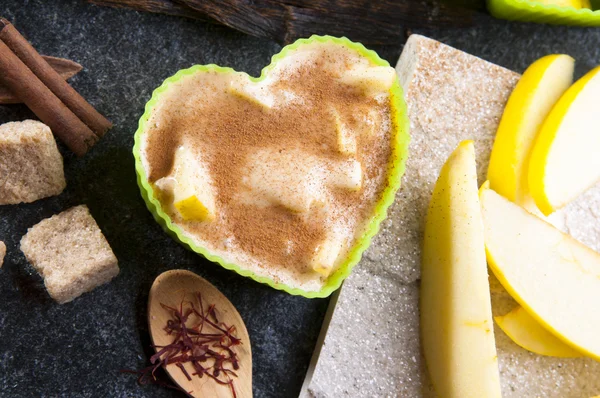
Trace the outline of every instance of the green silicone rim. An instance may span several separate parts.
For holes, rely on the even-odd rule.
[[[600,10],[596,11],[587,8],[579,9],[550,5],[528,0],[487,0],[488,8],[491,14],[497,18],[530,22],[544,23],[562,25],[585,26],[600,26]]]
[[[388,182],[380,200],[376,204],[373,215],[369,221],[365,232],[350,251],[347,258],[329,278],[320,291],[306,291],[283,284],[264,276],[260,276],[237,265],[228,262],[203,247],[196,245],[170,218],[162,209],[146,176],[141,159],[141,139],[152,110],[160,99],[161,95],[170,85],[189,75],[210,71],[225,72],[236,72],[232,69],[211,64],[209,65],[196,65],[178,72],[173,76],[165,80],[162,85],[155,90],[146,105],[144,114],[140,118],[138,128],[135,134],[133,151],[138,185],[145,203],[155,219],[169,235],[191,250],[220,265],[241,275],[294,295],[298,295],[310,298],[321,298],[326,297],[339,288],[345,278],[349,276],[354,266],[360,261],[362,254],[369,246],[373,237],[378,231],[381,223],[387,215],[387,210],[394,200],[396,192],[400,188],[401,178],[404,172],[406,159],[408,155],[409,133],[409,123],[402,90],[397,79],[390,90],[393,128],[392,137],[392,151],[390,163],[388,167]],[[362,44],[355,43],[345,38],[315,35],[307,39],[301,39],[283,48],[280,53],[273,56],[271,63],[262,70],[260,77],[256,78],[250,77],[253,81],[261,81],[278,61],[285,57],[302,45],[314,42],[341,44],[357,52],[376,65],[389,67],[389,63],[379,57],[374,51],[366,49]]]

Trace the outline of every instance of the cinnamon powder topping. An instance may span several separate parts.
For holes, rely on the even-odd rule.
[[[344,250],[349,249],[360,234],[385,186],[391,151],[390,102],[386,92],[379,96],[367,95],[360,88],[338,82],[342,73],[367,61],[347,48],[332,44],[312,44],[298,50],[288,62],[281,62],[262,83],[260,94],[272,95],[275,99],[274,106],[268,107],[231,92],[232,75],[213,72],[196,73],[172,85],[154,109],[149,121],[142,152],[149,181],[153,183],[170,173],[177,147],[186,146],[201,154],[213,181],[216,205],[216,220],[209,222],[184,222],[178,214],[165,208],[174,221],[200,244],[226,259],[290,285],[319,288],[324,280],[308,266],[316,249],[336,230],[345,237]],[[324,181],[334,181],[336,166],[355,159],[362,168],[362,182],[359,190],[341,188],[334,185],[325,185],[314,188],[319,195],[307,212],[292,212],[284,203],[269,202],[249,186],[250,159],[265,149],[277,154],[289,151],[302,154],[280,167],[289,169],[291,174],[304,171],[306,159],[315,159],[313,168]],[[336,118],[357,137],[356,154],[349,154],[339,150]],[[298,188],[293,195],[307,195],[308,189]],[[294,189],[296,185],[286,184],[286,190]]]

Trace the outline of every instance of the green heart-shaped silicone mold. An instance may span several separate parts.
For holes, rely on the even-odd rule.
[[[145,203],[157,222],[174,238],[193,251],[202,255],[209,260],[237,273],[294,295],[299,295],[309,298],[319,298],[326,297],[339,288],[344,279],[350,274],[354,266],[359,262],[363,252],[367,249],[385,217],[399,187],[401,178],[404,172],[409,140],[409,124],[402,90],[397,79],[390,91],[393,130],[391,142],[392,152],[388,166],[388,178],[387,185],[377,203],[364,233],[350,250],[346,259],[328,279],[320,291],[306,291],[277,282],[267,277],[258,275],[239,266],[225,261],[208,250],[194,243],[170,218],[163,210],[148,180],[142,163],[140,151],[141,143],[151,111],[160,100],[162,93],[173,83],[188,75],[210,71],[224,73],[236,72],[232,69],[211,64],[209,65],[196,65],[178,72],[173,76],[165,80],[161,86],[155,90],[140,119],[138,128],[135,134],[135,142],[133,150],[138,184]],[[281,52],[273,56],[271,64],[263,69],[259,78],[249,78],[255,82],[262,80],[278,61],[295,51],[299,46],[313,42],[341,44],[355,51],[378,66],[389,66],[388,62],[382,59],[373,51],[367,49],[361,44],[352,42],[348,39],[328,36],[313,36],[308,39],[301,39],[283,48]]]
[[[586,26],[600,26],[600,11],[595,11],[588,9],[578,9],[565,7],[528,0],[488,0],[487,2],[490,13],[497,18],[522,21],[563,25]]]

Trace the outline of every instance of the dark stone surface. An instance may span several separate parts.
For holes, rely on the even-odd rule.
[[[82,1],[23,2],[1,0],[0,14],[10,19],[41,53],[70,58],[81,63],[86,68],[71,81],[74,87],[116,125],[85,158],[78,159],[63,148],[68,186],[63,194],[31,204],[0,207],[0,240],[7,242],[8,254],[0,274],[0,397],[166,397],[183,395],[163,388],[138,386],[134,376],[120,374],[118,369],[146,367],[150,351],[146,320],[147,293],[155,277],[165,270],[176,268],[189,269],[208,279],[226,294],[242,315],[250,333],[254,357],[254,392],[257,397],[294,397],[299,392],[327,304],[327,300],[311,300],[288,295],[234,274],[186,250],[168,237],[154,221],[144,205],[135,181],[134,162],[131,150],[138,119],[153,89],[179,69],[198,63],[217,63],[257,73],[281,47],[273,43],[248,37],[228,29],[176,18],[91,6]],[[49,298],[40,279],[18,248],[18,242],[28,228],[42,219],[81,203],[87,204],[119,260],[121,273],[114,281],[61,307]],[[32,117],[24,106],[0,107],[0,123]]]
[[[312,300],[287,295],[229,272],[184,249],[168,237],[152,219],[139,194],[136,184],[131,149],[138,119],[153,89],[178,70],[195,64],[214,63],[256,74],[281,47],[272,42],[243,35],[226,28],[185,19],[91,6],[80,0],[43,1],[1,0],[0,14],[10,19],[41,53],[69,58],[80,62],[86,69],[70,81],[88,100],[115,123],[115,127],[85,158],[77,159],[62,147],[68,186],[63,194],[31,204],[0,207],[0,240],[7,242],[8,254],[0,275],[0,397],[167,397],[181,395],[161,388],[138,386],[132,376],[119,374],[118,369],[145,367],[150,352],[145,310],[148,290],[155,277],[163,271],[174,268],[189,269],[205,277],[223,291],[238,308],[249,329],[254,355],[254,392],[256,397],[293,397],[298,395],[328,301]],[[46,293],[41,280],[18,249],[18,242],[28,227],[53,214],[82,203],[87,204],[119,259],[121,272],[113,282],[62,306],[55,304]],[[577,58],[577,75],[581,74],[600,62],[600,30],[509,23],[482,16],[472,29],[420,32],[520,72],[536,58],[553,52],[565,52]],[[33,117],[24,106],[0,106],[0,123]],[[374,48],[394,65],[403,44]]]

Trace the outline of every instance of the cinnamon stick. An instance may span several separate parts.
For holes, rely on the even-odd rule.
[[[78,63],[68,59],[41,55],[61,77],[62,79],[67,80],[75,75],[82,70],[82,66]],[[0,86],[0,105],[13,104],[20,103],[20,99],[7,88],[1,85]]]
[[[41,121],[48,125],[53,132],[78,156],[82,156],[98,141],[98,136],[75,115],[11,50],[4,42],[0,40],[0,82],[14,93],[39,117]]]
[[[82,65],[74,61],[69,59],[56,57],[52,56],[42,55],[42,58],[62,77],[65,81],[74,76],[78,73],[83,69]]]
[[[21,34],[16,29],[8,20],[0,17],[0,38],[6,45],[39,79],[50,90],[84,123],[95,133],[100,137],[104,135],[112,126],[112,123],[99,113],[60,76],[41,56]]]

